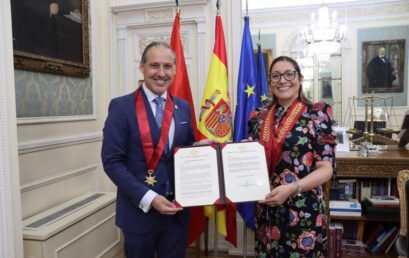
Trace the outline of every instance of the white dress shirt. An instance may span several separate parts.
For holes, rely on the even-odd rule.
[[[152,190],[149,190],[143,197],[140,202],[139,204],[139,208],[141,208],[145,213],[149,212],[153,200],[157,195],[157,193]],[[155,98],[160,97],[164,98],[166,100],[168,94],[166,92],[159,96],[155,94],[150,90],[143,84],[143,89],[145,93],[150,104],[151,109],[153,113],[154,114],[155,114],[157,106],[155,102],[154,101]],[[174,139],[175,127],[175,123],[173,117],[172,119],[171,125],[170,127],[168,136],[169,142],[169,146],[173,146],[172,145]]]

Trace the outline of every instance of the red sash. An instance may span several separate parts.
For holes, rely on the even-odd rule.
[[[270,177],[272,178],[273,174],[275,173],[275,169],[279,162],[281,154],[283,144],[286,137],[296,123],[300,117],[307,109],[307,105],[303,103],[300,99],[295,100],[285,114],[285,115],[280,121],[277,130],[275,128],[276,122],[274,116],[277,110],[277,105],[273,106],[268,112],[264,121],[261,127],[260,138],[259,142],[265,146],[267,162],[270,169]]]
[[[150,182],[148,177],[146,183],[153,186],[156,181],[152,175],[156,167],[165,148],[173,115],[174,111],[174,105],[171,97],[169,93],[166,101],[160,136],[160,137],[155,149],[154,149],[149,122],[145,105],[143,97],[138,88],[135,92],[135,100],[136,116],[140,133],[143,149],[144,155],[148,169],[148,173],[151,180]]]

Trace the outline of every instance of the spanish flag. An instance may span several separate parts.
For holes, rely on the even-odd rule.
[[[219,142],[230,142],[232,139],[232,116],[230,106],[228,87],[228,73],[226,49],[222,22],[221,18],[218,14],[216,17],[215,38],[215,42],[210,67],[201,105],[198,129],[200,139],[213,139]],[[236,210],[233,204],[217,206],[217,230],[228,241],[235,246],[237,246],[236,224]],[[205,215],[210,218],[214,218],[214,210],[212,206],[205,207]]]
[[[176,96],[183,99],[189,103],[193,126],[194,132],[197,139],[198,135],[198,132],[196,124],[196,120],[192,96],[189,81],[184,55],[182,43],[180,37],[180,11],[177,7],[176,15],[174,21],[171,37],[170,47],[175,51],[176,57],[176,73],[173,82],[168,91],[171,95]],[[199,238],[205,228],[203,207],[192,207],[188,210],[190,211],[189,232],[187,241],[186,245],[188,246]]]

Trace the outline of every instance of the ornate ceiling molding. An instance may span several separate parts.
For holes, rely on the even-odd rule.
[[[111,11],[118,16],[118,25],[133,26],[148,23],[156,23],[160,24],[167,23],[172,23],[176,12],[175,1],[167,1],[165,2],[155,2],[151,3],[127,5],[115,6],[111,6]],[[182,12],[182,20],[184,21],[204,19],[205,15],[204,10],[204,6],[207,4],[208,0],[192,0],[188,1],[185,1],[179,5]]]
[[[339,22],[351,22],[388,20],[392,20],[404,18],[409,18],[409,2],[405,1],[361,1],[357,2],[332,4],[328,4],[331,11],[338,11]],[[318,10],[319,5],[311,5],[307,6],[284,7],[265,9],[249,10],[249,15],[251,19],[253,27],[261,28],[274,27],[280,27],[284,25],[291,25],[295,26],[308,24],[310,21],[310,14]]]

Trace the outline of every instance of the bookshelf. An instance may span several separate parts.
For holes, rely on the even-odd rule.
[[[370,153],[368,157],[362,157],[358,155],[358,151],[344,152],[336,152],[337,164],[337,172],[336,179],[347,178],[366,179],[379,178],[383,179],[396,178],[399,171],[409,168],[409,151],[403,148],[397,148],[397,146],[386,146],[387,149],[378,153]],[[358,223],[357,240],[364,240],[365,225],[369,223],[383,222],[399,224],[399,219],[393,218],[369,218],[365,216],[354,217],[338,216],[330,216],[330,221],[349,222],[353,221]],[[390,255],[371,254],[369,252],[366,257],[390,257]],[[326,190],[327,200],[329,200],[330,185],[326,184]]]

